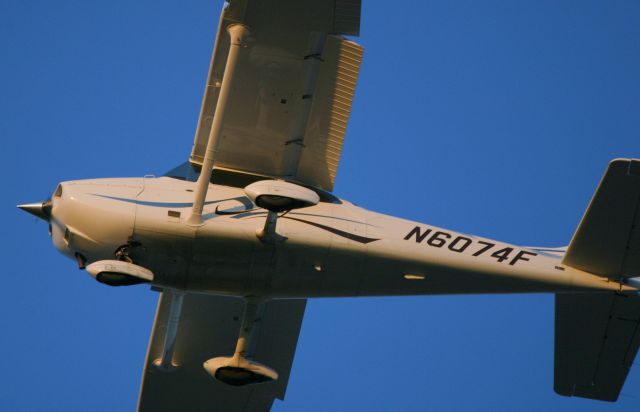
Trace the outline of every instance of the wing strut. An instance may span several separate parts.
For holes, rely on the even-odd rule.
[[[249,31],[247,27],[241,24],[233,24],[227,27],[227,31],[230,37],[230,48],[228,54],[226,66],[216,107],[209,135],[202,167],[200,175],[198,179],[191,216],[187,219],[187,224],[194,226],[199,226],[203,224],[202,217],[202,213],[211,176],[215,159],[219,146],[219,139],[222,129],[225,111],[227,106],[229,94],[234,77],[238,57],[245,38],[249,35]]]
[[[179,365],[173,364],[173,356],[175,344],[182,308],[184,296],[184,292],[176,290],[171,290],[172,296],[170,310],[165,333],[162,353],[162,357],[154,360],[153,364],[159,369],[167,371]]]

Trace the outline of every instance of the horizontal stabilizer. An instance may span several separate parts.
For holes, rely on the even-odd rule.
[[[640,159],[615,159],[610,164],[587,210],[584,215],[564,257],[563,264],[595,274],[613,279],[640,276]]]
[[[555,302],[555,375],[554,390],[560,395],[581,397],[613,402],[617,400],[640,345],[640,296],[605,293],[588,293],[584,294],[557,294]]]

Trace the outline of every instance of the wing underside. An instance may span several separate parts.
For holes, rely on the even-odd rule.
[[[226,412],[247,411],[269,411],[275,398],[284,399],[286,388],[307,300],[276,300],[267,302],[255,348],[255,359],[272,367],[279,373],[279,380],[272,382],[242,387],[231,387],[212,378],[203,367],[203,362],[212,357],[233,353],[238,335],[243,308],[243,301],[236,298],[193,294],[188,294],[184,298],[173,360],[179,367],[169,372],[158,370],[152,362],[161,356],[163,341],[171,300],[171,294],[161,293],[144,369],[138,411],[222,411]]]
[[[237,64],[214,167],[219,170],[282,178],[303,183],[328,191],[332,190],[355,89],[363,51],[361,46],[343,37],[343,35],[359,35],[360,0],[235,0],[223,11],[213,54],[190,161],[194,164],[202,164],[225,68],[229,45],[228,26],[235,23],[245,24],[251,32]]]

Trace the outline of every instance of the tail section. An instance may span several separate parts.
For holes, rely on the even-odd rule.
[[[615,279],[634,277],[640,275],[640,159],[616,159],[611,162],[587,210],[584,215],[564,257],[563,263],[569,266],[605,277]]]
[[[557,294],[555,312],[555,376],[554,389],[559,395],[581,397],[616,402],[640,345],[640,296],[636,294],[608,293],[583,293],[579,294]],[[563,264],[617,281],[640,276],[640,160],[616,159],[611,162],[564,256]]]

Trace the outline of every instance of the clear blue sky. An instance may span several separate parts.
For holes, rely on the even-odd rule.
[[[365,57],[336,186],[336,194],[373,210],[522,245],[560,246],[567,244],[610,158],[640,156],[640,2],[633,0],[599,1],[437,1],[387,2],[363,0],[362,35],[358,41],[365,46]],[[0,5],[0,126],[3,186],[2,295],[0,302],[0,351],[2,358],[0,410],[133,410],[157,296],[146,287],[110,288],[97,283],[52,249],[45,224],[17,210],[15,204],[46,199],[60,180],[160,173],[185,160],[190,152],[221,1],[113,0],[1,0]],[[276,404],[275,411],[327,410],[640,411],[640,365],[633,368],[618,404],[559,397],[553,391],[553,295],[511,295],[314,300],[309,303],[285,403]]]

